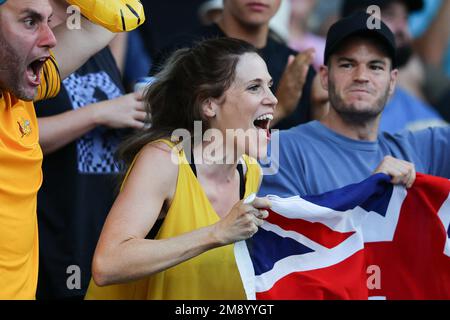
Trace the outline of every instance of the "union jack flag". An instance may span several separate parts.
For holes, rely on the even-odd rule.
[[[315,196],[282,198],[269,196],[272,206],[267,219],[251,239],[235,243],[235,256],[248,299],[450,299],[450,180],[418,173],[413,187],[409,189],[391,184],[388,175],[376,174],[360,183]]]

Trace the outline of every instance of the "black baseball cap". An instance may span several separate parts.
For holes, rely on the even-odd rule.
[[[328,62],[328,59],[345,40],[351,36],[362,35],[376,39],[382,43],[388,54],[391,59],[393,67],[396,67],[396,49],[395,38],[388,26],[375,17],[368,14],[362,11],[358,11],[352,15],[339,20],[331,26],[327,34],[324,56],[324,61],[327,66]]]
[[[362,10],[366,10],[367,6],[376,5],[383,9],[387,4],[392,3],[392,0],[343,0],[341,7],[341,16],[344,17],[350,15],[356,11]],[[400,0],[405,4],[409,12],[409,13],[420,10],[425,6],[423,0]]]

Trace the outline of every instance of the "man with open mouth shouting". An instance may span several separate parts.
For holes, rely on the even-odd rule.
[[[54,96],[58,93],[61,79],[65,77],[80,66],[92,55],[107,45],[113,37],[113,33],[82,18],[80,30],[69,30],[64,24],[52,32],[48,24],[52,16],[52,8],[47,0],[28,0],[14,1],[0,0],[0,299],[34,299],[36,290],[38,265],[38,241],[36,207],[36,196],[42,181],[41,165],[42,161],[42,153],[39,143],[39,134],[33,101],[44,99]],[[110,30],[115,29],[105,24]]]

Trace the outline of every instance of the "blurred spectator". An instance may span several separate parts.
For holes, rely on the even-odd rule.
[[[126,91],[129,92],[133,91],[133,87],[137,79],[144,77],[148,75],[148,71],[151,67],[152,61],[149,55],[145,49],[144,40],[143,42],[142,36],[138,29],[128,33],[128,37],[126,53],[125,58],[125,64],[123,76],[123,81]]]
[[[223,10],[223,1],[221,0],[206,0],[200,7],[198,12],[201,22],[205,25],[209,25],[213,23],[215,23],[219,20]]]
[[[280,37],[283,43],[288,43],[289,39],[289,23],[290,19],[291,5],[290,1],[280,0],[280,6],[278,10],[274,16],[270,19],[269,26],[270,30]]]
[[[396,89],[386,105],[386,106],[380,121],[380,130],[392,133],[398,132],[406,129],[411,130],[419,130],[431,126],[438,126],[446,124],[434,108],[428,105],[417,97],[406,91],[400,79],[406,79],[402,76],[411,61],[413,54],[412,39],[407,21],[409,13],[419,10],[423,7],[423,0],[418,0],[343,0],[341,11],[342,16],[346,16],[358,10],[366,11],[367,7],[371,5],[378,5],[381,9],[381,17],[394,34],[397,47],[397,60],[399,71],[399,81]]]
[[[172,0],[168,1],[152,0],[141,0],[146,12],[147,20],[138,30],[141,32],[143,40],[147,52],[152,59],[157,53],[157,52],[166,46],[176,34],[200,27],[201,23],[198,17],[198,9],[205,0]]]
[[[314,18],[311,23],[312,25],[312,29],[316,34],[325,38],[330,27],[334,23],[340,18],[340,11],[341,5],[343,0],[332,0],[334,1],[319,0],[315,9],[315,13]]]
[[[196,29],[189,33],[185,33],[174,39],[170,45],[163,49],[154,61],[151,73],[155,74],[163,65],[169,55],[178,48],[191,47],[194,43],[203,39],[227,36],[242,39],[256,46],[268,65],[268,69],[274,81],[273,87],[279,102],[274,117],[274,122],[281,121],[274,127],[283,128],[288,128],[300,123],[309,122],[311,115],[310,109],[312,84],[315,73],[313,69],[309,66],[313,58],[312,52],[297,53],[286,45],[275,40],[270,34],[269,22],[278,10],[281,0],[267,0],[258,4],[254,1],[248,0],[225,0],[223,13],[218,23]]]
[[[415,39],[416,45],[416,49],[426,63],[439,67],[443,66],[448,76],[450,77],[450,1],[434,0],[424,0],[425,7],[422,10],[411,15],[410,20],[411,31]]]
[[[122,81],[126,92],[130,92],[134,91],[134,86],[137,80],[146,77],[151,66],[151,59],[144,46],[141,34],[138,29],[130,32],[118,34],[111,42],[109,46],[117,64],[117,66],[120,71],[122,77]]]
[[[289,21],[291,6],[289,1],[281,1],[280,8],[270,21],[269,26],[271,30],[274,37],[278,39],[282,42],[288,42],[289,38]],[[199,15],[200,19],[204,25],[208,25],[212,23],[217,23],[223,11],[223,0],[207,0],[200,6],[199,11]]]
[[[317,4],[317,0],[290,0],[291,4],[289,46],[298,51],[303,51],[309,48],[314,48],[316,53],[314,59],[314,66],[317,72],[323,63],[323,57],[325,46],[325,38],[316,35],[310,31],[309,23],[311,20],[310,18]]]
[[[448,121],[450,121],[450,90],[448,90],[444,93],[443,93],[437,101],[436,103],[436,107],[444,118],[445,119]]]
[[[409,22],[413,36],[415,37],[415,48],[425,63],[424,85],[423,90],[428,100],[438,111],[443,116],[445,120],[450,122],[450,108],[448,103],[450,96],[450,11],[450,1],[432,0],[424,0],[425,5],[422,11],[416,12],[411,15]]]
[[[116,129],[129,127],[142,128],[144,115],[142,102],[138,100],[139,94],[124,95],[124,91],[119,70],[108,46],[94,56],[62,82],[61,91],[55,98],[35,104],[40,127],[39,138],[44,155],[43,168],[44,181],[38,195],[38,212],[40,255],[39,275],[37,299],[83,299],[90,279],[92,257],[106,216],[114,200],[116,179],[120,169],[114,159],[114,153],[127,131]],[[67,3],[63,0],[51,0],[54,12],[52,28],[65,21]],[[81,277],[80,282],[67,280],[77,274]],[[71,289],[66,283],[70,283],[76,287]]]

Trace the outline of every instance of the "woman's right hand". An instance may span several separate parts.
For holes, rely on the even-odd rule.
[[[242,200],[236,203],[227,215],[214,225],[214,234],[218,241],[223,245],[225,245],[250,238],[252,236],[257,232],[259,226],[261,226],[265,218],[267,218],[269,213],[266,209],[270,209],[271,205],[270,201],[266,198],[255,198],[255,200],[248,204],[243,203],[246,200]]]

